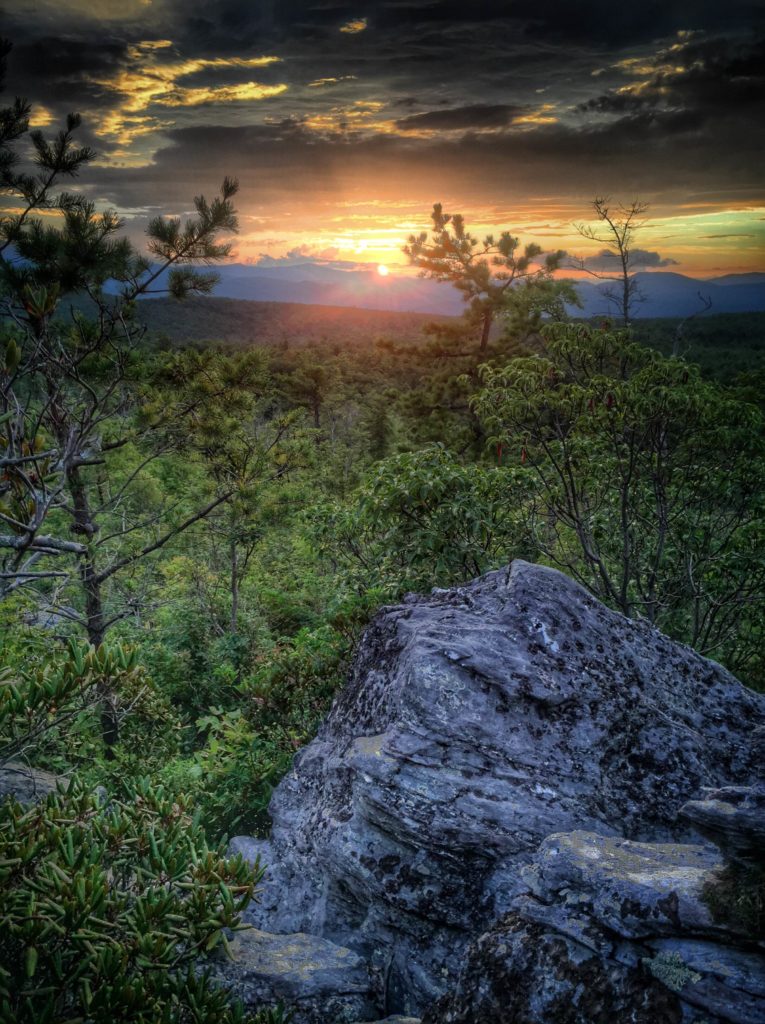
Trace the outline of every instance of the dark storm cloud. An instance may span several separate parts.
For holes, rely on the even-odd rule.
[[[762,135],[765,9],[761,3],[645,0],[641,5],[540,0],[533,3],[383,0],[357,3],[287,0],[154,0],[140,20],[89,20],[81,0],[77,17],[54,13],[53,0],[39,0],[48,12],[45,22],[14,12],[5,30],[16,42],[8,85],[58,114],[65,108],[82,108],[90,131],[98,130],[120,99],[108,82],[134,65],[134,49],[141,40],[168,39],[173,46],[155,59],[178,62],[275,55],[281,62],[255,70],[210,65],[181,78],[182,87],[209,88],[248,82],[285,83],[284,93],[259,103],[169,107],[156,100],[134,114],[157,122],[139,141],[144,167],[90,167],[86,181],[89,192],[125,208],[177,205],[203,188],[210,191],[224,174],[239,174],[248,199],[261,204],[374,186],[375,194],[508,194],[590,195],[595,190],[626,194],[706,192],[712,201],[732,189],[750,202],[762,197]],[[340,27],[357,18],[368,21],[364,31],[343,34]],[[415,132],[449,133],[441,138],[417,138]],[[108,137],[101,135],[96,148],[108,148]]]
[[[132,169],[95,168],[93,192],[121,206],[139,207],[148,193],[157,202],[176,209],[179,202],[202,187],[213,190],[226,173],[240,176],[243,193],[263,204],[293,201],[297,209],[306,196],[319,203],[373,182],[373,193],[379,200],[407,195],[428,202],[446,194],[472,194],[478,185],[485,194],[546,194],[582,198],[595,190],[617,194],[663,194],[678,181],[682,196],[703,191],[710,200],[725,198],[732,188],[755,196],[761,189],[760,148],[754,138],[742,139],[734,125],[720,133],[711,149],[704,133],[647,123],[639,133],[630,119],[581,130],[558,124],[532,131],[412,141],[392,134],[349,141],[339,133],[320,137],[299,122],[231,128],[189,128],[170,133],[169,144],[159,150],[151,166]]]
[[[104,100],[103,91],[90,80],[114,74],[123,63],[129,46],[124,40],[105,38],[92,39],[80,36],[61,37],[48,35],[28,40],[21,31],[10,36],[13,47],[9,60],[9,86],[15,92],[29,97],[48,106],[64,104],[69,110],[82,104],[97,105]]]
[[[659,51],[645,62],[645,71],[611,89],[580,104],[580,110],[608,114],[621,114],[652,109],[697,111],[704,119],[731,113],[739,117],[749,109],[765,107],[765,39],[691,38]]]
[[[94,40],[51,36],[46,36],[24,43],[17,43],[14,50],[14,62],[16,71],[31,80],[76,81],[85,74],[105,73],[114,68],[125,56],[126,44],[120,41],[105,39]]]
[[[527,108],[505,104],[475,104],[468,106],[439,110],[427,111],[396,120],[396,127],[405,131],[425,129],[444,130],[499,128],[508,126],[513,119],[524,113]]]

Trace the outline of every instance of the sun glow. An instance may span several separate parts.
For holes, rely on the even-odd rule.
[[[389,268],[384,264],[380,264],[377,268],[378,274],[384,277],[389,275]]]

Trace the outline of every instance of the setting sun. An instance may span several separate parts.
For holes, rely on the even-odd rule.
[[[380,264],[377,269],[380,276],[388,276],[389,272],[389,268],[384,264]]]

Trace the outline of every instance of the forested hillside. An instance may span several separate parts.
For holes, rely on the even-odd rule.
[[[210,296],[189,299],[183,308],[174,299],[155,299],[141,305],[140,319],[146,328],[146,345],[152,347],[188,347],[222,345],[235,348],[257,346],[273,347],[281,351],[313,345],[358,349],[365,349],[380,342],[411,346],[423,345],[429,324],[454,322],[456,318],[413,313],[227,299]],[[682,318],[636,319],[633,326],[634,338],[667,355],[676,354],[700,366],[705,375],[730,383],[738,374],[755,372],[765,365],[765,313],[728,314],[710,311],[690,321],[677,337]]]
[[[421,340],[424,326],[440,318],[427,314],[393,312],[352,308],[219,298],[214,296],[190,297],[181,309],[175,299],[149,299],[141,305],[140,318],[147,330],[147,343],[161,346],[186,347],[220,344],[237,347],[264,346],[284,350],[303,347],[308,344],[325,343],[343,347],[347,345],[366,345],[379,339],[390,338],[400,342],[416,344]],[[74,306],[87,310],[87,300],[74,299]]]
[[[675,354],[699,366],[703,374],[724,383],[730,383],[738,377],[762,372],[765,367],[765,313],[717,314],[710,312],[691,321],[677,333],[682,321],[675,319],[637,320],[632,328],[636,339],[667,356]]]

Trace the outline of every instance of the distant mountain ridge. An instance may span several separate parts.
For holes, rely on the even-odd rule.
[[[634,274],[638,292],[644,299],[635,304],[634,314],[637,318],[684,317],[702,309],[706,300],[711,300],[710,313],[740,313],[765,311],[765,273],[734,275],[713,279],[694,279],[678,273],[658,271]],[[595,316],[614,312],[614,307],[609,304],[604,294],[608,287],[606,282],[579,281],[576,287],[584,306],[581,316]]]
[[[219,268],[220,282],[215,290],[216,297],[271,302],[281,302],[448,315],[459,315],[465,307],[461,296],[451,285],[417,277],[392,273],[384,278],[374,269],[359,269],[351,263],[348,270],[337,264],[328,265],[308,261],[295,264],[229,264]],[[638,289],[646,298],[634,308],[638,318],[688,316],[703,307],[701,296],[712,301],[711,313],[765,312],[765,273],[732,274],[706,280],[696,279],[672,272],[656,271],[635,274]],[[575,283],[584,307],[578,312],[572,307],[571,313],[588,317],[614,313],[604,294],[609,282],[582,279]]]

